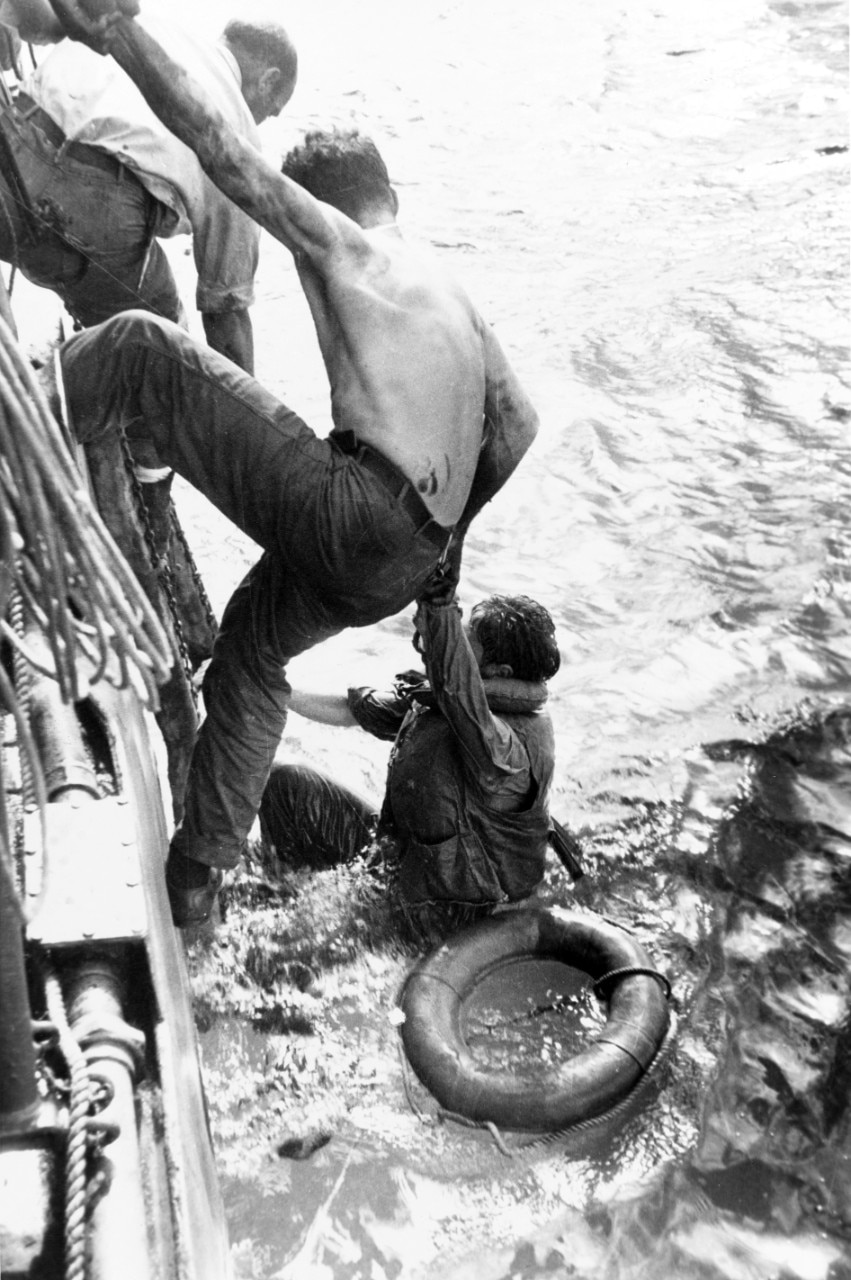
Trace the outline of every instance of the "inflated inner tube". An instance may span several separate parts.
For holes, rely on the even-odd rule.
[[[657,973],[646,951],[629,934],[597,916],[554,908],[533,908],[493,916],[453,936],[418,964],[406,978],[399,1002],[405,1018],[400,1028],[405,1051],[416,1073],[443,1108],[479,1122],[533,1132],[554,1132],[602,1114],[626,1097],[653,1061],[668,1029],[667,980]],[[533,1083],[508,1072],[484,1070],[470,1053],[462,1032],[462,1006],[481,982],[497,968],[531,958],[556,960],[588,973],[608,1002],[608,1020],[596,1039],[578,1054],[539,1073]]]

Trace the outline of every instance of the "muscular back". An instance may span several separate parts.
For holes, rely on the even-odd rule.
[[[397,465],[410,480],[439,524],[454,525],[464,507],[480,450],[485,403],[486,355],[481,322],[467,296],[430,255],[404,241],[393,223],[363,232],[351,223],[318,268],[299,254],[299,274],[310,305],[330,383],[333,419],[337,430],[349,429]]]
[[[334,420],[382,452],[410,478],[437,522],[449,527],[463,513],[466,522],[498,491],[536,436],[537,415],[491,330],[478,316],[463,291],[445,275],[434,260],[404,243],[394,223],[364,229],[269,166],[260,153],[238,135],[199,85],[135,21],[123,16],[110,29],[110,51],[166,126],[196,154],[205,173],[225,195],[293,253],[313,315],[330,382]],[[483,419],[489,430],[481,454]]]

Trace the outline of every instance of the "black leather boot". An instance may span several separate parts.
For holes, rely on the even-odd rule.
[[[174,924],[179,927],[202,924],[209,920],[224,878],[222,871],[189,858],[175,850],[170,850],[166,865],[166,883]]]

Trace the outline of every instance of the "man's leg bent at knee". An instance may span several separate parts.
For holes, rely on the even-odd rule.
[[[130,441],[145,440],[154,445],[159,458],[204,494],[220,511],[263,547],[275,545],[281,496],[299,503],[298,486],[308,484],[326,446],[298,417],[253,378],[173,324],[134,310],[77,335],[62,347],[62,365],[68,403],[77,437],[85,442],[112,430],[124,429]]]
[[[263,789],[285,728],[290,689],[282,663],[249,662],[237,647],[217,644],[203,684],[207,713],[196,738],[186,787],[182,821],[172,840],[167,865],[167,883],[174,921],[179,925],[199,923],[208,918],[222,880],[222,872],[237,866],[258,810]]]
[[[204,698],[207,714],[196,740],[185,797],[183,820],[173,839],[168,861],[167,878],[173,915],[177,924],[199,923],[208,917],[221,880],[220,870],[236,867],[255,819],[285,727],[290,691],[285,668],[288,660],[338,631],[312,596],[288,577],[268,553],[249,573],[228,604],[204,683]]]

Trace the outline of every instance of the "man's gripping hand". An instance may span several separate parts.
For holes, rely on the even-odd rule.
[[[101,54],[107,54],[117,23],[123,18],[131,18],[137,16],[140,8],[138,0],[50,0],[51,5],[68,37],[83,43]]]
[[[419,592],[417,598],[417,602],[439,607],[451,605],[454,601],[459,579],[460,561],[452,557],[448,557],[438,564]]]

